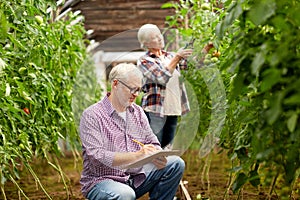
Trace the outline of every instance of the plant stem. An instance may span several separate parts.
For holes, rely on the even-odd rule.
[[[277,172],[272,181],[271,187],[270,187],[268,195],[269,196],[268,199],[271,200],[272,193],[274,189],[275,184],[279,175],[279,172]]]
[[[36,175],[34,171],[28,163],[29,162],[24,162],[25,166],[29,171],[34,178],[35,180],[41,188],[45,194],[50,200],[52,199],[47,192],[40,181],[40,180],[37,175]]]
[[[227,188],[225,191],[223,198],[225,200],[228,195],[228,193],[232,184],[233,177],[232,179],[233,175],[232,171],[230,171],[228,183]],[[233,161],[231,163],[233,168],[234,164]]]
[[[68,187],[64,177],[65,177],[65,175],[61,168],[57,159],[57,157],[54,157],[54,160],[57,167],[58,167],[57,170],[59,173],[62,179],[64,185],[66,189],[67,196],[68,200],[70,196]],[[71,192],[72,194],[72,191]]]
[[[4,199],[4,200],[8,200],[7,199],[5,194],[4,185],[1,184],[1,191],[3,195]]]
[[[11,175],[9,175],[9,179],[16,185],[14,186],[17,186],[19,192],[21,192],[24,197],[28,200],[30,200],[19,185]],[[6,200],[6,197],[5,198]]]

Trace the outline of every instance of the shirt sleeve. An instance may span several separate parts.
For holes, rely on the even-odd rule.
[[[164,67],[162,63],[157,60],[159,59],[155,59],[148,56],[143,56],[145,57],[141,57],[137,62],[137,65],[144,75],[148,80],[148,81],[152,81],[153,83],[157,83],[162,85],[166,85],[169,80],[172,76],[172,75],[168,69]]]
[[[112,165],[113,160],[114,156],[114,152],[108,150],[103,139],[100,126],[101,126],[101,121],[97,120],[92,114],[86,111],[82,115],[80,123],[80,136],[84,153],[85,153],[89,161],[89,165],[91,165],[95,167],[103,165],[111,167]]]

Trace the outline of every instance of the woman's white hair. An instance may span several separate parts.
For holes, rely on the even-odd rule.
[[[109,81],[111,82],[116,79],[125,80],[127,80],[129,77],[136,76],[142,79],[143,79],[143,75],[141,71],[132,63],[121,63],[112,68],[112,69],[109,75]]]
[[[160,29],[156,25],[152,24],[145,24],[143,25],[142,25],[139,29],[137,34],[138,40],[141,46],[141,48],[147,48],[144,43],[149,41],[149,35],[150,35],[149,33],[153,31],[159,31],[160,33]]]

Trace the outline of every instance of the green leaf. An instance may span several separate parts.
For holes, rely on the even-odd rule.
[[[260,185],[260,179],[257,171],[255,170],[251,171],[250,170],[249,176],[250,174],[249,178],[249,181],[251,184],[252,185],[255,187],[258,187],[256,186]]]
[[[262,52],[257,52],[252,63],[251,64],[251,72],[254,76],[255,75],[259,72],[259,70],[264,63],[265,61],[265,54]]]
[[[296,5],[293,9],[289,9],[288,16],[290,20],[294,23],[294,25],[299,27],[300,25],[300,19],[299,14],[300,10],[299,6],[297,7]]]
[[[269,110],[266,111],[266,117],[268,124],[272,125],[275,122],[282,112],[281,102],[283,97],[283,93],[282,92],[278,92],[275,96],[271,97],[272,98],[270,102],[272,102],[272,103]]]
[[[289,118],[287,122],[287,126],[289,131],[292,132],[294,131],[297,124],[298,116],[298,114],[294,112],[290,118]]]
[[[233,100],[234,99],[239,95],[242,90],[244,86],[244,81],[245,79],[244,74],[238,74],[235,78],[233,83],[233,87],[231,99]]]
[[[10,83],[6,83],[6,90],[5,94],[6,98],[8,96],[10,96],[11,88],[9,84]]]
[[[284,104],[289,105],[299,105],[300,103],[300,93],[299,93],[292,95],[284,100]]]
[[[247,176],[243,173],[239,173],[233,184],[233,192],[235,193],[245,184],[247,180]]]
[[[2,10],[0,10],[0,32],[1,30],[0,38],[3,38],[1,37],[5,38],[3,36],[7,36],[6,35],[8,31],[9,25],[6,19],[6,17],[4,13],[3,14]]]
[[[4,185],[6,183],[7,179],[5,176],[1,176],[1,185]]]
[[[272,88],[272,86],[279,82],[279,81],[281,77],[281,72],[277,69],[271,68],[273,69],[269,69],[265,71],[264,70],[262,84],[261,83],[261,88],[262,92],[266,91]]]
[[[234,1],[232,8],[228,14],[223,21],[218,24],[217,23],[216,30],[216,35],[220,38],[222,38],[225,32],[232,24],[243,12],[243,10],[240,4],[235,2]]]
[[[162,9],[175,8],[177,7],[176,4],[168,2],[166,3],[161,6]]]
[[[290,30],[289,29],[291,28],[289,24],[287,23],[286,22],[286,18],[285,20],[284,16],[280,15],[276,15],[278,16],[274,16],[272,19],[272,22],[274,25],[276,29]]]
[[[255,2],[257,3],[253,5],[248,14],[249,19],[256,25],[260,25],[264,22],[275,13],[276,8],[276,4],[274,0],[258,0]]]

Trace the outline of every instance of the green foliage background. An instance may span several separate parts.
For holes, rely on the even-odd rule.
[[[19,170],[25,166],[33,176],[42,189],[47,193],[31,167],[32,158],[39,157],[46,158],[50,166],[54,167],[62,177],[67,190],[67,183],[57,159],[62,153],[59,144],[59,140],[66,141],[71,149],[75,152],[80,143],[77,131],[77,117],[85,106],[94,99],[95,84],[96,80],[92,73],[92,64],[89,60],[86,48],[87,43],[84,39],[85,30],[82,22],[74,22],[81,15],[71,12],[60,20],[55,20],[59,13],[55,1],[9,0],[11,1],[1,1],[0,6],[0,125],[0,168],[1,191],[5,198],[4,184],[9,180],[15,183],[23,195],[26,196],[16,182],[19,177]],[[89,93],[85,96],[80,93],[84,90]],[[88,92],[89,88],[94,91]]]
[[[228,153],[228,157],[234,162],[230,172],[235,176],[230,186],[237,193],[247,182],[256,187],[263,186],[270,186],[270,195],[273,191],[282,199],[290,199],[295,192],[299,193],[300,155],[300,128],[299,124],[300,86],[299,76],[300,72],[300,18],[296,16],[300,11],[300,3],[296,0],[239,0],[235,1],[229,0],[212,0],[208,3],[200,0],[192,0],[165,4],[164,7],[173,7],[176,11],[176,15],[168,17],[168,23],[171,28],[177,27],[183,37],[188,38],[192,37],[196,39],[194,47],[197,56],[201,59],[201,50],[208,42],[212,42],[215,50],[219,50],[221,55],[216,63],[210,64],[201,64],[200,60],[191,62],[189,71],[186,75],[187,80],[193,83],[195,91],[199,91],[198,95],[201,111],[205,110],[209,111],[211,106],[207,105],[210,98],[207,88],[202,76],[196,75],[204,72],[206,68],[217,67],[226,89],[226,120],[220,135],[220,144]],[[202,138],[211,133],[207,129],[210,119],[209,112],[201,112],[201,120],[198,137]]]
[[[195,148],[208,134],[220,138],[219,145],[226,149],[233,164],[230,172],[234,178],[230,186],[237,193],[247,182],[256,187],[270,186],[270,194],[275,191],[282,199],[289,199],[295,193],[299,194],[300,154],[300,129],[299,125],[300,85],[300,36],[299,0],[212,0],[204,6],[204,0],[180,1],[169,3],[163,7],[173,7],[177,14],[166,19],[169,27],[178,29],[184,40],[196,39],[194,46],[196,58],[189,60],[189,68],[184,75],[196,92],[200,113],[199,133],[192,147]],[[24,166],[32,175],[43,190],[48,194],[31,168],[31,160],[35,157],[44,157],[52,167],[59,172],[67,188],[67,182],[57,160],[61,153],[58,143],[59,139],[67,140],[75,151],[79,144],[77,129],[80,113],[86,106],[95,101],[97,91],[96,82],[91,69],[92,65],[86,51],[84,37],[85,31],[82,23],[72,24],[78,16],[72,12],[62,20],[55,20],[56,1],[6,0],[0,3],[0,169],[1,191],[5,198],[4,184],[9,180],[18,186],[19,170]],[[222,53],[216,62],[203,62],[202,48],[211,41],[214,47],[210,53],[216,49]],[[211,88],[224,86],[225,93],[216,93],[212,97]],[[215,123],[211,124],[213,111],[217,108],[220,113],[214,113]],[[19,188],[25,199],[27,195]],[[47,8],[52,8],[53,12],[47,12]],[[84,89],[86,96],[80,95]],[[226,109],[226,121],[223,113]],[[220,77],[224,83],[219,83]]]

